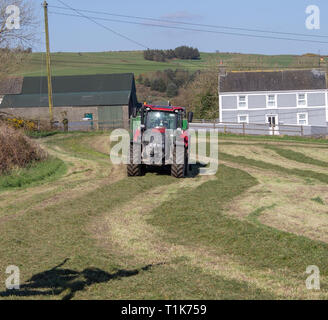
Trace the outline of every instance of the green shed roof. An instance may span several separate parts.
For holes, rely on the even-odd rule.
[[[134,76],[131,72],[130,74],[116,74],[94,75],[70,76],[64,76],[52,77],[53,95],[53,102],[54,106],[96,106],[101,105],[105,106],[118,105],[128,105],[132,94],[135,94],[135,89]],[[47,77],[24,77],[23,82],[22,89],[20,94],[8,94],[4,96],[0,108],[48,107],[47,84]]]
[[[105,106],[128,105],[131,93],[130,91],[114,91],[110,92],[96,92],[74,93],[58,93],[53,95],[53,103],[54,107],[65,106]],[[1,104],[1,108],[9,108],[14,107],[14,108],[37,107],[48,107],[48,94],[23,94],[21,95],[6,95],[3,100]]]

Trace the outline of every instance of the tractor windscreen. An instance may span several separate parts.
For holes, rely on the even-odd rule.
[[[178,118],[178,114],[176,113],[170,112],[154,111],[150,111],[152,112],[147,112],[146,121],[146,128],[149,129],[156,128],[160,128],[173,129],[173,130],[177,129]]]

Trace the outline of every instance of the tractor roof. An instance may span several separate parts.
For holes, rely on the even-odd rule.
[[[145,104],[144,107],[149,108],[154,111],[162,111],[173,112],[177,110],[185,111],[183,110],[186,110],[182,107],[170,106],[161,106],[149,105]]]

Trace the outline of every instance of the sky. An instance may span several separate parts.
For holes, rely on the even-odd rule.
[[[181,45],[186,45],[196,47],[203,52],[231,52],[269,54],[290,54],[319,53],[328,55],[328,0],[322,0],[219,0],[204,0],[200,1],[180,0],[167,0],[163,1],[153,0],[60,0],[48,0],[49,8],[49,25],[51,52],[85,52],[126,50],[163,49],[174,48]],[[126,18],[108,15],[108,14],[125,15],[190,23],[280,32],[297,33],[309,35],[302,36],[260,33],[256,33],[248,31],[196,26],[192,25],[180,25],[164,22]],[[310,5],[317,5],[320,10],[320,29],[308,30],[305,23],[308,16],[305,9]],[[258,38],[218,33],[199,32],[194,30],[181,30],[165,28],[166,26],[208,30],[219,32],[240,33],[275,37],[294,38],[301,39],[301,41]],[[93,18],[98,24],[84,18],[60,15],[58,13],[78,15],[74,11],[55,8],[50,6],[64,7],[63,2],[73,8],[100,12],[104,14],[82,12],[82,14]],[[33,51],[44,51],[43,12],[41,5],[41,0],[35,0],[40,21],[39,31],[41,40]],[[109,19],[141,23],[142,24],[125,23],[117,21],[106,21]],[[327,43],[304,42],[302,39],[319,41]],[[164,27],[153,27],[145,24],[158,24]]]

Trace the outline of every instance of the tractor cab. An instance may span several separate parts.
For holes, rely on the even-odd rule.
[[[161,129],[159,128],[175,130],[179,128],[185,130],[187,129],[187,122],[182,119],[185,117],[185,109],[181,107],[164,106],[160,106],[144,105],[143,107],[144,119],[143,123],[145,129]]]

